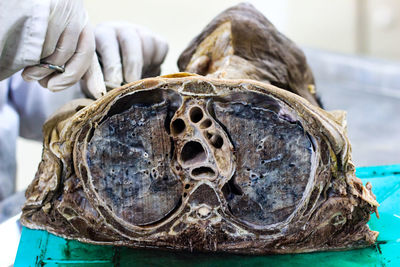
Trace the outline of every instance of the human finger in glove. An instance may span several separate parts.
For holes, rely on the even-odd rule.
[[[101,63],[105,81],[108,88],[113,88],[121,86],[122,84],[131,82],[145,77],[156,76],[160,74],[160,66],[163,62],[166,56],[168,49],[168,43],[160,36],[141,26],[122,22],[106,22],[98,25],[95,29],[96,50]]]
[[[81,0],[19,0],[17,1],[0,1],[0,52],[0,80],[8,77],[19,70],[25,68],[22,75],[24,79],[30,81],[37,80],[43,86],[55,91],[68,88],[83,78],[89,91],[96,99],[106,91],[102,75],[95,51],[95,40],[93,31],[88,24],[88,17]],[[65,67],[65,73],[57,73],[52,69],[47,69],[37,66],[38,62]]]

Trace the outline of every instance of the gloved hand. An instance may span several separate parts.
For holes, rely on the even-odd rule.
[[[28,81],[38,80],[41,85],[55,91],[61,90],[69,87],[76,83],[83,77],[89,92],[96,98],[100,97],[105,91],[104,79],[101,70],[95,51],[95,40],[93,31],[88,24],[88,18],[82,0],[51,0],[49,21],[40,61],[54,65],[65,66],[65,73],[56,73],[52,70],[36,66],[26,67],[22,74],[23,78]]]
[[[168,45],[164,39],[144,27],[128,23],[122,23],[109,22],[100,24],[95,28],[96,50],[102,65],[105,81],[107,86],[113,88],[118,87],[124,82],[131,82],[145,77],[156,76],[160,74],[160,67],[166,56],[168,49]]]

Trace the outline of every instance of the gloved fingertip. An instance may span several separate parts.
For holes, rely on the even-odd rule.
[[[55,71],[50,69],[46,69],[39,67],[32,66],[30,67],[25,68],[21,75],[24,80],[29,82],[33,81],[37,81],[42,79],[51,74]]]
[[[22,72],[21,77],[22,77],[24,81],[29,82],[35,81],[30,77],[30,76],[23,73]]]
[[[92,89],[88,89],[88,90],[92,96],[96,99],[98,99],[104,96],[106,93],[105,85],[103,85],[101,89],[97,88],[94,90]]]
[[[107,93],[105,83],[101,83],[100,85],[99,83],[98,93],[95,95],[96,99],[97,99],[103,96]]]
[[[98,59],[96,55],[95,54],[92,58],[92,64],[90,65],[88,70],[83,77],[83,79],[85,82],[86,86],[86,90],[93,98],[97,99],[101,97],[106,94],[106,86],[104,81],[104,77],[100,67]]]
[[[83,81],[83,86],[81,86],[85,94],[89,95],[87,96],[94,99],[98,99],[105,95],[107,91],[106,90],[106,86],[103,80],[97,79],[92,79],[95,77],[91,76],[85,75]]]
[[[69,87],[67,87],[54,85],[52,86],[48,85],[47,88],[48,89],[53,92],[57,92],[65,90],[67,88]]]
[[[26,67],[21,74],[22,78],[26,81],[29,82],[34,81],[33,77],[30,75],[30,71],[32,67]]]
[[[64,90],[73,85],[73,82],[72,84],[63,82],[59,77],[54,77],[50,79],[47,84],[47,88],[51,91],[56,92]]]

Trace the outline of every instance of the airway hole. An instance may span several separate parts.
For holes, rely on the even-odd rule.
[[[196,123],[200,121],[203,117],[203,111],[198,107],[193,107],[190,111],[190,118],[192,122]]]
[[[175,135],[182,133],[185,129],[186,127],[185,122],[181,119],[177,118],[179,119],[177,119],[172,122],[171,129],[172,133]]]
[[[201,129],[205,129],[211,126],[212,125],[212,121],[210,119],[206,119],[201,123],[200,127]]]
[[[216,134],[210,137],[210,141],[212,145],[216,148],[220,148],[222,147],[224,142],[222,137],[220,135]]]
[[[198,176],[209,177],[213,177],[215,174],[214,170],[208,167],[200,167],[192,170],[192,176]]]
[[[187,164],[191,164],[204,161],[206,158],[206,154],[204,150],[202,145],[200,143],[193,141],[191,141],[186,143],[182,149],[181,154],[181,161]]]

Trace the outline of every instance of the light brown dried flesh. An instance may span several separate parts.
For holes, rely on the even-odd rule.
[[[378,233],[369,230],[366,224],[378,205],[373,195],[355,176],[350,156],[350,146],[345,134],[343,113],[330,113],[316,107],[315,94],[312,103],[287,91],[257,81],[216,79],[226,70],[230,65],[219,64],[215,72],[206,73],[209,77],[181,74],[142,80],[112,91],[94,103],[76,101],[48,121],[44,128],[44,143],[43,158],[36,176],[26,193],[27,199],[23,212],[22,223],[31,228],[44,229],[57,235],[90,243],[187,250],[218,251],[253,254],[301,252],[344,249],[367,246],[375,242]],[[287,84],[294,84],[300,95],[307,94],[311,75],[307,74]],[[238,11],[255,12],[250,6],[240,6],[224,12],[219,17]],[[301,51],[293,46],[289,53],[302,55]],[[182,57],[194,62],[199,54]],[[194,44],[200,48],[208,40]]]

